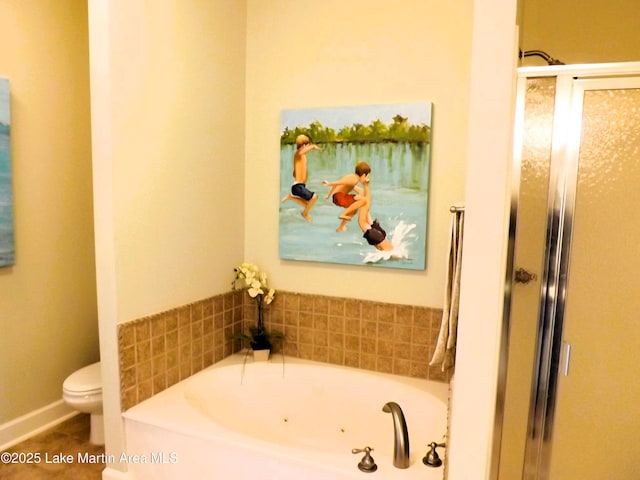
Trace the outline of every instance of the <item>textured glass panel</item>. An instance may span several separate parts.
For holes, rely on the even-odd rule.
[[[597,90],[585,92],[583,127],[579,166],[579,189],[586,189],[581,201],[586,202],[585,207],[590,208],[599,204],[611,195],[618,195],[623,201],[628,194],[620,190],[620,184],[623,176],[635,175],[636,190],[639,186],[638,167],[640,163],[640,89],[620,89],[618,90]]]
[[[550,479],[638,479],[637,459],[640,455],[638,428],[640,424],[640,383],[637,379],[640,362],[640,285],[637,274],[640,269],[639,241],[640,229],[640,89],[585,90],[584,98],[574,221],[566,298],[564,339],[572,345],[568,376],[559,378]],[[597,453],[605,448],[605,461],[597,461]]]
[[[514,284],[512,290],[508,366],[499,479],[514,479],[521,478],[523,466],[535,349],[536,330],[538,318],[541,269],[544,255],[551,148],[556,87],[556,77],[528,78],[526,88],[523,145],[521,156],[521,178],[518,202],[518,212],[515,248],[515,266],[537,274],[537,280],[525,285]]]
[[[523,140],[522,163],[520,195],[527,197],[532,194],[537,200],[543,200],[546,204],[548,186],[555,94],[556,77],[545,77],[543,78],[531,78],[527,82],[525,105],[525,122],[524,126],[525,134]]]

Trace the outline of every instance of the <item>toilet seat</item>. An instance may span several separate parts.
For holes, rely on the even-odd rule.
[[[102,389],[89,390],[77,392],[78,391],[71,391],[63,388],[63,396],[71,399],[74,398],[80,399],[85,398],[96,397],[101,397],[102,393]]]
[[[72,396],[89,396],[102,393],[102,388],[100,362],[96,362],[96,363],[89,365],[78,370],[67,377],[63,384],[63,392],[64,392]]]

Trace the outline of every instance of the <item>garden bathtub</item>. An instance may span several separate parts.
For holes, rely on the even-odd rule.
[[[366,478],[371,480],[414,479],[439,480],[443,478],[443,468],[426,467],[421,461],[432,441],[442,442],[446,429],[446,407],[448,388],[446,384],[287,357],[273,356],[269,362],[256,362],[242,354],[235,354],[124,412],[127,452],[133,460],[127,462],[129,474],[138,479],[242,479],[341,480]],[[409,432],[410,466],[405,470],[392,465],[394,437],[392,416],[382,411],[383,405],[390,401],[398,402],[404,413]],[[356,466],[364,454],[353,455],[351,449],[373,447],[372,455],[379,467],[375,473],[361,473]],[[438,451],[444,458],[445,448]]]

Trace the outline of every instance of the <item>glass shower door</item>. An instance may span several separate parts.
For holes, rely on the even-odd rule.
[[[540,275],[527,285],[519,284],[517,272],[511,283],[508,358],[503,395],[500,458],[495,473],[500,480],[638,480],[640,476],[637,460],[640,456],[640,381],[637,377],[640,367],[640,204],[640,63],[522,70],[518,94],[516,132],[515,172],[517,211],[514,236],[513,271],[523,267]]]
[[[553,480],[639,479],[640,435],[640,284],[640,162],[640,78],[624,78],[575,80],[573,86],[572,118],[567,130],[567,178],[564,195],[564,211],[571,224],[563,249],[563,261],[557,291],[559,301],[564,301],[564,318],[562,322],[562,347],[558,362],[557,390],[550,445],[551,449],[548,479]]]

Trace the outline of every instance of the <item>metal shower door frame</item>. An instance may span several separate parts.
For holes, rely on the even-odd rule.
[[[557,382],[562,352],[562,336],[577,178],[578,174],[578,162],[582,125],[582,103],[585,90],[608,88],[623,88],[614,86],[625,81],[625,77],[640,75],[640,62],[625,63],[540,67],[526,67],[518,69],[518,95],[524,95],[527,78],[552,76],[557,78],[551,153],[544,269],[541,276],[540,305],[536,340],[534,366],[523,471],[523,480],[546,480],[549,473],[551,454]],[[508,345],[508,341],[501,343],[501,354],[497,417],[503,414],[505,389]],[[512,196],[510,233],[515,231],[515,226],[519,187],[520,151],[514,151],[515,188]],[[515,146],[522,146],[522,109],[516,108],[516,133]],[[506,316],[503,327],[505,332],[509,332],[510,319]],[[514,249],[512,244],[508,251],[512,258]],[[523,98],[517,98],[517,103],[524,102]],[[510,243],[516,239],[510,235]],[[502,436],[499,430],[495,437]],[[500,461],[494,457],[494,464]],[[502,427],[501,421],[495,424]]]

